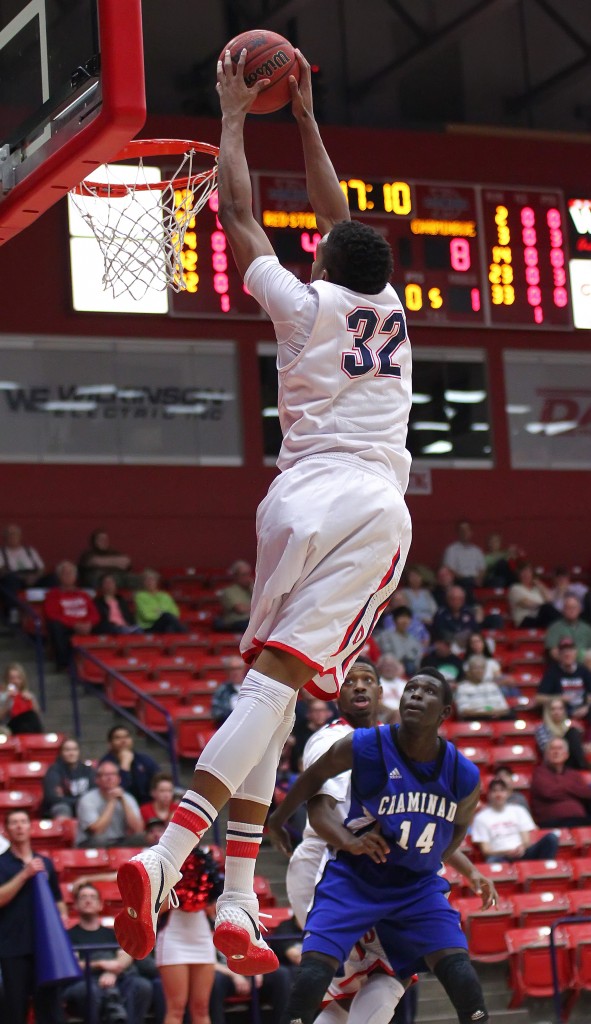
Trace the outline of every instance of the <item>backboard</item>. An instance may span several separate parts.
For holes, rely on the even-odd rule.
[[[0,245],[19,233],[98,166],[111,160],[142,128],[146,116],[141,15],[141,0],[0,0]]]

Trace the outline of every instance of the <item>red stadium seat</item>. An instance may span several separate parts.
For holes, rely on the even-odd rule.
[[[168,638],[162,635],[145,633],[147,634],[130,634],[120,638],[121,649],[123,656],[127,657],[132,656],[138,657],[151,656],[156,652],[164,652]]]
[[[214,654],[224,653],[227,655],[234,654],[239,655],[239,649],[240,635],[235,633],[214,633],[209,633],[209,638],[210,648]]]
[[[523,743],[503,744],[498,744],[493,751],[493,765],[505,765],[513,770],[523,770],[524,766],[529,766],[533,767],[539,761],[535,751],[523,741]]]
[[[572,828],[570,831],[575,841],[578,855],[583,856],[591,855],[591,827],[580,827],[576,828]]]
[[[446,721],[445,727],[439,731],[444,735],[446,739],[450,740],[456,744],[465,743],[475,747],[483,747],[488,750],[495,735],[492,724],[478,721],[458,721],[452,722]]]
[[[473,745],[470,741],[459,739],[456,742],[457,749],[474,764],[483,769],[489,768],[492,764],[493,754],[492,739],[489,747],[484,748],[483,746]]]
[[[454,907],[460,913],[465,934],[468,942],[471,959],[481,962],[488,962],[492,963],[507,960],[509,956],[505,941],[505,933],[514,923],[512,901],[500,899],[497,906],[484,911],[480,897],[471,897],[455,901]]]
[[[521,888],[520,880],[516,868],[515,863],[483,863],[478,865],[478,868],[481,873],[492,880],[500,897],[507,898],[513,894],[519,892]]]
[[[501,744],[514,743],[520,744],[526,739],[532,738],[535,745],[535,733],[539,723],[534,722],[519,718],[508,721],[500,721],[494,722],[492,726],[495,737]]]
[[[506,934],[506,943],[510,958],[510,983],[513,990],[510,1008],[519,1007],[526,998],[550,998],[554,992],[549,948],[549,927],[544,926],[537,928],[511,929]],[[561,992],[574,988],[574,983],[567,939],[562,929],[557,929],[555,933],[559,984]]]
[[[517,862],[515,865],[523,892],[537,892],[542,891],[569,892],[573,884],[573,870],[571,861],[561,859],[559,860],[533,860]]]
[[[51,854],[61,883],[70,883],[81,877],[108,872],[110,868],[108,854],[105,849],[60,849]]]
[[[0,764],[6,764],[16,761],[20,755],[20,737],[9,737],[2,734],[0,737]]]
[[[117,872],[121,866],[129,861],[134,856],[138,853],[137,848],[123,847],[112,847],[107,850],[108,867],[107,870]]]
[[[456,900],[463,897],[464,893],[469,891],[468,883],[462,874],[448,864],[444,864],[440,874],[447,881],[450,886],[450,900],[455,903]]]
[[[203,656],[209,649],[209,641],[206,634],[196,632],[189,634],[168,635],[165,637],[166,645],[166,652],[170,655],[182,656],[190,660],[199,662]]]
[[[8,765],[6,769],[11,782],[11,786],[15,789],[21,790],[31,794],[34,798],[36,808],[41,805],[43,798],[43,780],[46,773],[47,767],[43,762],[36,760],[26,762],[13,762]]]
[[[566,937],[571,954],[573,992],[567,1002],[564,1013],[564,1018],[568,1019],[577,1000],[582,992],[591,992],[591,924],[580,923],[578,924],[566,924],[562,926],[562,930]]]
[[[268,933],[272,934],[275,929],[281,924],[291,919],[293,913],[291,907],[266,907],[264,912],[265,916],[263,920]]]
[[[183,713],[175,716],[177,754],[182,757],[194,758],[200,755],[206,744],[216,730],[208,725],[206,721],[196,719],[184,709]]]
[[[93,883],[99,891],[103,904],[102,914],[109,916],[113,916],[119,912],[123,906],[118,886],[116,881],[97,881]]]
[[[276,904],[276,899],[272,891],[270,882],[265,876],[255,875],[254,880],[254,891],[258,899],[259,905],[262,909],[269,907],[274,907]]]
[[[167,679],[157,682],[152,682],[142,687],[142,692],[156,700],[162,707],[172,715],[181,708],[182,688],[173,685]],[[163,714],[150,704],[139,701],[139,717],[143,724],[154,732],[167,732],[167,721]]]
[[[8,811],[16,808],[26,810],[31,814],[38,805],[38,803],[30,792],[26,792],[23,790],[12,789],[0,791],[0,815],[4,814]]]
[[[38,847],[49,851],[49,855],[53,857],[55,851],[61,851],[72,843],[76,829],[76,823],[74,819],[64,819],[58,820],[42,819],[31,821],[31,842],[34,848]]]
[[[591,886],[591,857],[574,857],[571,862],[575,882],[578,888],[585,889]]]
[[[589,915],[591,920],[591,888],[585,888],[583,889],[574,889],[570,890],[568,896],[571,908],[572,915]]]
[[[551,923],[558,918],[568,915],[571,909],[569,898],[565,893],[556,893],[548,891],[513,894],[511,901],[514,911],[515,922],[518,927],[543,926]]]
[[[65,738],[65,733],[47,732],[49,733],[29,734],[23,734],[19,736],[19,759],[25,761],[39,760],[46,764],[53,763],[58,755],[62,743]]]

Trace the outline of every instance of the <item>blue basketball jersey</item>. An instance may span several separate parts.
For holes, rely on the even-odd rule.
[[[357,871],[369,884],[396,885],[398,879],[403,884],[405,872],[416,874],[437,873],[440,869],[442,855],[452,840],[458,804],[474,790],[479,781],[479,769],[441,737],[438,758],[431,763],[414,762],[407,758],[397,743],[398,726],[383,725],[373,729],[356,729],[353,735],[353,763],[350,810],[345,824],[353,831],[359,833],[376,821],[391,849],[385,864],[376,864],[368,857],[355,857]]]

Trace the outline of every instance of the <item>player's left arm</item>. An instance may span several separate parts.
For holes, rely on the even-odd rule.
[[[447,862],[452,854],[459,848],[466,834],[468,827],[472,820],[480,799],[480,780],[471,793],[459,802],[454,821],[454,831],[452,839],[448,846],[442,855],[442,861]]]
[[[317,794],[328,779],[352,769],[353,763],[352,733],[337,742],[316,761],[299,776],[282,801],[267,821],[268,830],[274,845],[289,856],[291,852],[289,840],[283,826],[301,804],[310,800]]]
[[[298,125],[302,142],[306,171],[306,181],[308,196],[316,217],[318,229],[323,236],[339,221],[351,219],[348,203],[322,139],[313,111],[313,106],[310,64],[297,48],[295,52],[300,66],[300,80],[298,85],[293,75],[289,79],[292,101],[292,111]]]
[[[244,146],[244,124],[246,115],[256,97],[268,84],[268,80],[261,80],[249,89],[244,80],[244,67],[247,51],[242,51],[236,69],[227,50],[224,59],[217,62],[217,89],[222,111],[222,126],[218,164],[218,195],[219,203],[218,216],[230,243],[238,271],[243,277],[253,260],[262,255],[274,255],[274,250],[266,234],[254,217],[252,206],[252,186]]]

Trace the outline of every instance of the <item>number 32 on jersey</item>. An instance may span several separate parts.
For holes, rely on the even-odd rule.
[[[347,329],[353,336],[353,348],[343,353],[341,364],[342,370],[351,378],[356,378],[373,372],[373,376],[401,379],[401,366],[392,360],[398,348],[407,341],[406,325],[403,312],[395,309],[385,316],[381,322],[374,307],[356,307],[346,317]],[[383,340],[375,352],[368,345],[376,337]]]

